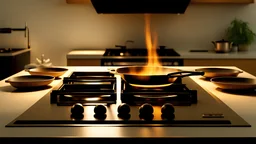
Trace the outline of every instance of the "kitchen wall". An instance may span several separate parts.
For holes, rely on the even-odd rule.
[[[112,47],[116,44],[123,44],[127,40],[135,40],[133,47],[144,47],[144,15],[101,15],[97,14],[91,5],[66,4],[65,0],[0,0],[0,27],[24,27],[24,23],[27,22],[30,29],[31,38],[32,62],[35,62],[35,58],[45,54],[46,57],[50,58],[54,65],[66,65],[66,54],[73,49],[80,49],[84,48],[91,49],[103,49],[107,47]],[[236,17],[249,22],[253,30],[256,32],[256,4],[244,5],[198,5],[190,5],[184,15],[179,15],[165,14],[152,16],[152,24],[158,35],[159,45],[165,45],[177,49],[212,49],[211,41],[223,38],[224,33],[231,20]],[[0,39],[0,47],[8,46],[23,47],[25,43],[24,33],[16,33],[11,36],[1,34]],[[254,43],[251,47],[256,47]]]

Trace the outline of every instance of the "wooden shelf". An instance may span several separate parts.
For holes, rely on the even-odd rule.
[[[201,4],[199,3],[204,4],[249,4],[254,3],[254,0],[191,0],[191,3],[194,4]],[[89,0],[66,0],[66,3],[71,4],[88,4],[92,2]]]
[[[66,0],[66,3],[71,4],[88,4],[92,2],[89,0]]]
[[[199,3],[206,4],[249,4],[254,3],[254,0],[191,0],[191,3],[196,4],[201,4]]]

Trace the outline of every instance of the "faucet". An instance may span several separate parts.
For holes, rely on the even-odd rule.
[[[27,25],[27,21],[25,24],[25,27],[23,28],[0,28],[0,33],[6,34],[10,34],[14,31],[24,31],[25,34],[24,37],[27,38],[27,47],[29,50],[30,46],[30,42],[29,29]]]
[[[25,23],[25,31],[26,29],[25,33],[25,37],[27,37],[27,48],[30,49],[30,36],[29,29],[27,23]]]
[[[135,42],[131,40],[127,40],[126,42],[125,40],[125,45],[115,45],[115,47],[120,47],[122,51],[123,50],[126,50],[128,43],[133,43]]]
[[[127,40],[125,43],[126,48],[127,46],[128,43],[133,43],[135,42],[131,40]]]

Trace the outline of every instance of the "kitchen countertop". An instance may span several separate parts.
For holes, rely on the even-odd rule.
[[[251,50],[244,52],[239,52],[221,53],[217,53],[213,51],[205,52],[191,52],[188,50],[182,50],[174,49],[182,56],[176,56],[171,58],[174,58],[193,59],[256,59],[256,52],[255,50]],[[98,59],[103,58],[103,54],[104,54],[105,50],[73,50],[66,55],[67,59]],[[112,57],[104,57],[104,58],[108,59],[109,58],[124,58],[121,56],[114,56]],[[135,57],[125,57],[128,58],[146,58],[137,56]],[[160,57],[163,58],[169,58],[171,57]]]
[[[0,56],[15,56],[19,54],[21,54],[25,52],[29,51],[31,50],[26,48],[15,52],[7,53],[8,52],[4,53],[0,53]]]
[[[64,142],[70,143],[73,140],[84,140],[86,143],[86,138],[90,138],[91,142],[94,140],[101,140],[99,138],[114,138],[113,140],[119,140],[115,138],[181,138],[180,140],[187,140],[184,138],[209,138],[233,138],[256,137],[256,97],[248,95],[237,95],[225,93],[217,90],[215,85],[211,82],[202,80],[200,76],[192,76],[191,78],[208,92],[215,96],[224,102],[246,121],[253,126],[251,127],[19,127],[17,128],[11,127],[6,128],[5,125],[12,121],[46,94],[49,93],[53,87],[61,83],[62,79],[56,80],[50,84],[51,88],[39,91],[25,92],[17,92],[16,89],[11,86],[3,80],[0,83],[0,143],[4,144],[3,141],[16,143],[19,142],[24,141],[28,144],[39,140],[43,143],[52,142],[60,142],[63,138]],[[107,71],[108,67],[66,67],[70,69],[61,78],[69,75],[73,71]],[[200,67],[172,67],[175,68],[179,68],[183,70],[193,70]],[[256,78],[250,74],[245,72],[238,76],[241,77]],[[15,76],[24,75],[29,73],[22,71],[14,75]],[[208,141],[206,143],[215,142],[218,139],[213,139],[213,141]],[[230,68],[239,69],[235,67],[225,67]],[[68,140],[64,138],[71,138]],[[247,141],[243,141],[245,144]],[[57,138],[57,140],[52,138]],[[205,143],[206,141],[201,141]],[[104,139],[109,140],[111,139]]]

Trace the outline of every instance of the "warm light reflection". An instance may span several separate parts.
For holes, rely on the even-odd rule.
[[[99,101],[101,99],[98,97],[94,97],[96,98],[85,98],[86,101]]]
[[[133,73],[141,75],[152,75],[156,74],[163,73],[161,68],[162,64],[160,63],[158,59],[157,48],[158,43],[157,38],[157,33],[151,31],[151,23],[150,14],[145,14],[145,40],[148,53],[148,61],[144,68],[140,71],[139,72],[135,70],[130,73]]]
[[[130,85],[136,87],[149,88],[155,88],[153,89],[165,87],[168,86],[169,86],[173,83],[159,85],[147,85],[135,84],[131,84],[130,82]]]
[[[76,54],[81,55],[79,54],[84,55],[103,55],[105,51],[103,50],[97,50],[99,51],[95,50],[74,50],[76,51],[72,51],[68,54],[74,54],[78,55]]]
[[[100,85],[107,84],[111,84],[111,82],[93,82],[93,79],[92,82],[75,82],[72,84],[78,84],[91,85]],[[89,81],[91,80],[86,80]]]

